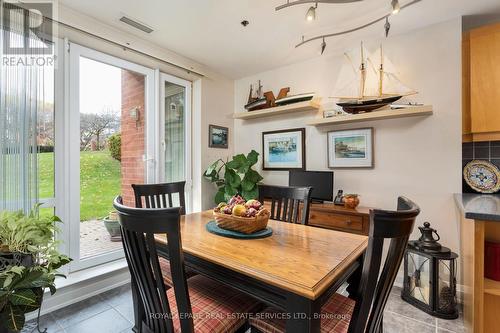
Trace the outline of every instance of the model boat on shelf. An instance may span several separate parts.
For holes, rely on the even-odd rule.
[[[276,106],[282,106],[296,103],[308,101],[312,100],[315,94],[313,93],[306,93],[302,94],[299,94],[290,96],[286,96],[282,98],[276,99],[275,102]]]
[[[246,110],[251,111],[260,110],[277,106],[283,106],[312,100],[315,94],[313,93],[306,93],[288,96],[290,89],[289,87],[283,88],[280,90],[277,98],[272,91],[268,91],[263,93],[261,81],[259,79],[258,84],[258,88],[254,93],[253,85],[250,85],[250,90],[247,103],[244,107]]]
[[[394,65],[383,54],[382,47],[365,59],[365,51],[362,43],[361,45],[360,60],[360,67],[355,66],[355,56],[344,53],[345,63],[341,71],[334,93],[338,105],[347,113],[355,114],[373,111],[384,107],[397,101],[405,96],[416,94],[414,90],[405,86],[397,77]],[[379,65],[374,65],[379,62]]]
[[[261,81],[259,79],[258,83],[258,87],[254,95],[253,85],[250,86],[250,90],[248,100],[246,105],[244,106],[246,110],[251,111],[259,110],[272,107],[276,104],[274,104],[275,99],[274,95],[271,91],[263,93]]]

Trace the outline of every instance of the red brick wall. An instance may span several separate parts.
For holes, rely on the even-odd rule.
[[[121,161],[122,183],[122,195],[125,205],[135,206],[133,191],[130,185],[135,183],[140,184],[144,183],[145,177],[144,163],[142,159],[145,147],[145,119],[144,115],[145,105],[144,97],[145,91],[145,80],[143,75],[137,74],[126,70],[122,70],[121,80],[122,94],[121,127]],[[139,107],[139,121],[137,122],[130,116],[130,112],[134,107]]]

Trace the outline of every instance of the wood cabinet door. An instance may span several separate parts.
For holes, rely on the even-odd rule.
[[[500,131],[500,24],[497,24],[475,29],[470,32],[470,72],[471,82],[470,86],[471,92],[471,129],[473,133],[477,133],[496,132]]]

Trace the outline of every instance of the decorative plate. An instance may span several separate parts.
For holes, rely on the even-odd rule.
[[[466,165],[463,172],[464,178],[468,185],[473,189],[478,192],[483,193],[494,193],[500,191],[500,172],[498,168],[490,162],[481,160],[473,160]]]

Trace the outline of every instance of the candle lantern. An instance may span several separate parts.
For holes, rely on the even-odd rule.
[[[425,222],[423,227],[419,227],[422,236],[417,240],[409,242],[407,248],[404,258],[404,282],[402,294],[402,299],[422,310],[437,317],[445,319],[454,319],[458,318],[458,311],[456,293],[456,260],[459,256],[439,243],[440,237],[435,229],[431,228],[430,223]]]

